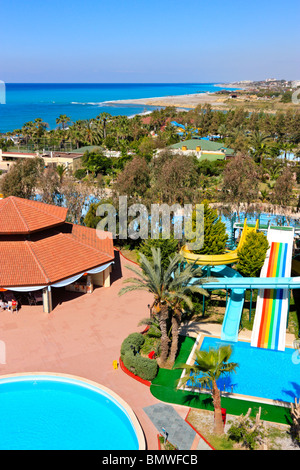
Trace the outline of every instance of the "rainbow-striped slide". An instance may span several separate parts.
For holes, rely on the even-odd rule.
[[[285,346],[286,326],[289,302],[288,301],[288,289],[261,289],[258,296],[251,345],[256,347],[277,350],[284,350]],[[271,228],[268,232],[268,239],[270,247],[264,266],[261,273],[261,277],[287,277],[291,276],[291,268],[292,256],[294,233],[293,229],[284,228],[284,229]]]

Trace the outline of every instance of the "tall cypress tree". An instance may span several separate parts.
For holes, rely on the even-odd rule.
[[[265,261],[266,255],[269,248],[269,244],[266,236],[261,232],[250,232],[247,236],[244,244],[240,250],[238,250],[239,261],[236,268],[244,277],[255,277],[259,276],[262,267]]]
[[[226,232],[226,227],[219,217],[217,210],[212,208],[209,204],[207,200],[203,200],[204,210],[204,242],[203,247],[199,250],[195,250],[195,254],[216,255],[224,253],[228,236]]]

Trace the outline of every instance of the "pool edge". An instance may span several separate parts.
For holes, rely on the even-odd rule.
[[[274,406],[278,406],[284,408],[291,408],[291,402],[280,401],[259,397],[232,393],[230,392],[225,392],[220,390],[221,397],[224,397],[244,401],[251,401],[256,403]],[[191,352],[186,363],[192,365],[195,361],[195,350],[201,347],[203,341],[205,337],[214,338],[220,340],[222,339],[219,336],[202,333],[198,333],[196,340]],[[176,387],[180,390],[192,391],[192,388],[187,386],[182,386],[180,383],[181,379],[186,376],[186,369],[184,369],[181,375],[178,387]],[[197,390],[197,394],[198,393],[208,394],[208,390]],[[250,343],[251,342],[241,338],[240,342]]]
[[[0,381],[4,379],[20,378],[39,377],[45,376],[44,377],[65,379],[71,381],[71,380],[79,382],[100,390],[111,396],[126,412],[131,421],[133,427],[138,441],[138,451],[146,450],[146,442],[144,433],[141,425],[136,415],[132,409],[125,400],[112,390],[105,386],[99,383],[83,377],[69,374],[50,372],[42,372],[37,372],[16,373],[10,374],[0,375]]]

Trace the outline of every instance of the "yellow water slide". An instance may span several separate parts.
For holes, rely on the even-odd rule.
[[[205,265],[210,266],[225,265],[232,264],[238,261],[238,250],[245,244],[246,237],[249,232],[256,232],[259,227],[259,222],[258,219],[254,227],[247,226],[247,219],[245,219],[242,233],[237,248],[234,250],[227,250],[224,254],[218,255],[202,255],[196,254],[191,251],[185,245],[181,250],[181,254],[183,255],[187,262],[194,263],[198,265],[205,266]]]

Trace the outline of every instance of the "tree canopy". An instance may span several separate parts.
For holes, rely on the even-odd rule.
[[[244,245],[240,248],[238,252],[238,256],[239,260],[237,266],[237,270],[245,277],[256,277],[260,275],[260,271],[264,263],[266,256],[267,251],[269,247],[268,241],[265,235],[261,232],[250,232],[247,236]]]

